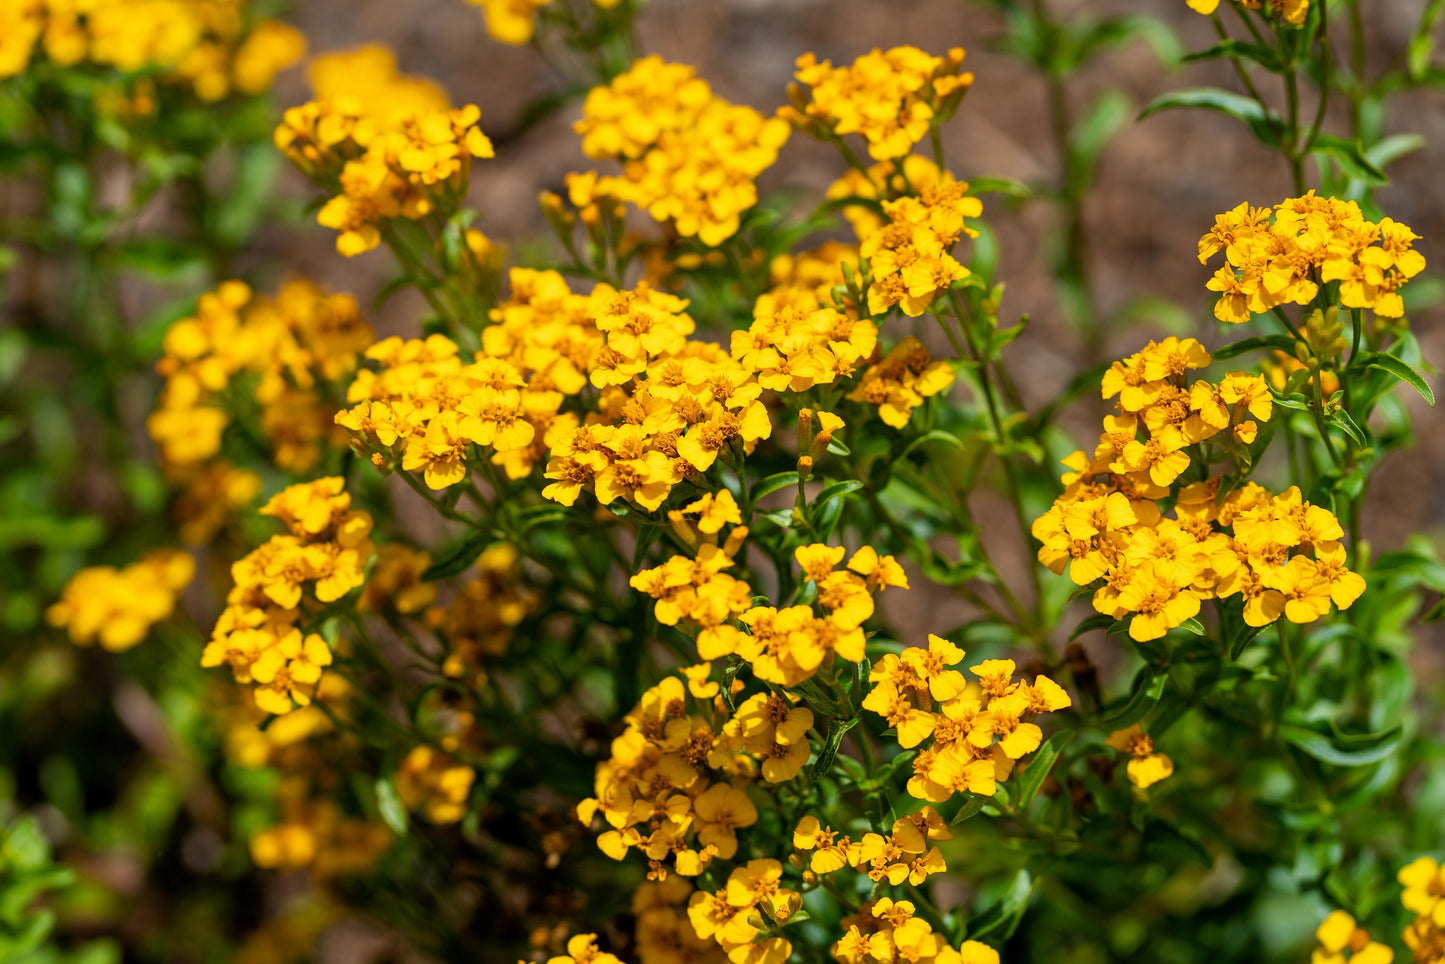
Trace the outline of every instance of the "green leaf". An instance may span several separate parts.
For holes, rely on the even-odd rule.
[[[842,721],[835,718],[830,721],[827,738],[817,758],[809,772],[809,778],[815,782],[822,776],[830,771],[842,740],[848,731],[860,722],[858,716]]]
[[[632,563],[632,571],[640,571],[643,567],[647,553],[660,537],[664,528],[660,526],[644,526],[638,533]]]
[[[1321,762],[1340,767],[1355,767],[1377,763],[1394,753],[1403,738],[1403,731],[1397,726],[1374,736],[1374,741],[1369,745],[1343,745],[1339,738],[1302,725],[1285,723],[1280,725],[1278,732],[1285,740]]]
[[[1426,139],[1418,133],[1405,133],[1385,137],[1365,150],[1365,155],[1372,165],[1382,170],[1395,160],[1426,147]]]
[[[1271,389],[1274,404],[1278,407],[1293,411],[1302,411],[1307,412],[1312,410],[1312,403],[1309,397],[1300,393],[1294,393],[1284,394],[1276,393]]]
[[[1202,87],[1169,92],[1153,100],[1139,115],[1140,121],[1163,110],[1187,108],[1199,108],[1217,111],[1237,119],[1246,124],[1262,144],[1271,148],[1278,148],[1282,142],[1283,123],[1275,112],[1267,110],[1257,100],[1218,88]]]
[[[1282,335],[1268,335],[1251,337],[1227,344],[1211,352],[1213,360],[1224,360],[1233,358],[1245,353],[1260,350],[1281,350],[1292,355],[1295,343],[1293,337]]]
[[[970,921],[967,930],[967,938],[977,940],[987,935],[996,933],[1005,939],[1013,933],[1027,908],[1033,892],[1033,881],[1027,869],[1020,869],[1007,889],[996,903]]]
[[[1360,448],[1367,448],[1370,444],[1367,435],[1354,420],[1345,409],[1340,408],[1330,414],[1328,420],[1344,431]]]
[[[1361,353],[1361,360],[1366,367],[1385,371],[1408,383],[1433,407],[1435,403],[1434,393],[1421,374],[1408,364],[1393,355],[1381,352]]]
[[[1096,162],[1111,139],[1129,123],[1134,110],[1134,101],[1120,90],[1107,90],[1086,106],[1084,114],[1069,133],[1068,146],[1071,161],[1069,175],[1070,189],[1076,192],[1085,189],[1092,178]]]
[[[470,567],[484,550],[497,541],[491,533],[479,532],[470,536],[447,552],[424,571],[421,578],[425,582],[447,579],[459,575]]]
[[[766,496],[782,489],[796,486],[799,482],[799,474],[795,471],[787,471],[768,476],[755,485],[749,493],[754,505]]]
[[[1001,194],[1015,200],[1024,200],[1034,196],[1032,188],[1021,182],[1009,178],[999,177],[976,177],[968,180],[968,192],[973,195],[996,194]]]
[[[518,513],[516,519],[519,528],[524,532],[540,526],[558,522],[566,521],[574,517],[572,509],[558,504],[546,504],[526,509]]]
[[[921,435],[911,441],[893,461],[897,463],[905,459],[916,449],[929,442],[937,442],[960,450],[964,450],[964,444],[955,434],[941,430],[932,430]]]
[[[374,788],[379,814],[386,825],[399,836],[406,836],[408,829],[408,813],[400,798],[391,777],[380,777],[375,781]]]
[[[1259,64],[1272,72],[1278,72],[1279,62],[1275,51],[1271,48],[1238,40],[1228,40],[1205,50],[1186,55],[1182,58],[1182,62],[1196,62],[1214,59],[1227,58],[1233,59],[1240,58],[1247,59]]]
[[[1208,633],[1204,626],[1195,618],[1189,618],[1182,623],[1178,628],[1198,636],[1207,637]]]
[[[196,246],[165,237],[144,237],[127,242],[118,249],[115,256],[117,265],[137,272],[155,280],[171,280],[186,274],[201,271],[205,266],[205,254]]]
[[[1072,642],[1080,636],[1098,629],[1103,629],[1107,630],[1115,624],[1116,620],[1113,616],[1099,613],[1084,619],[1073,631],[1068,638],[1068,642]],[[1080,594],[1091,592],[1086,586],[1080,589]]]
[[[949,821],[950,826],[957,825],[978,814],[991,798],[975,794],[969,794],[968,797]]]
[[[1143,719],[1161,698],[1168,680],[1167,674],[1158,673],[1153,667],[1146,667],[1141,670],[1131,697],[1123,706],[1099,715],[1094,722],[1098,728],[1113,731],[1125,729]]]
[[[857,480],[848,480],[831,484],[825,487],[814,501],[812,507],[815,514],[819,514],[824,506],[832,500],[839,499],[848,494],[864,487],[864,482]]]
[[[1373,186],[1381,186],[1389,183],[1388,177],[1370,160],[1359,139],[1348,139],[1334,135],[1320,133],[1315,135],[1309,146],[1309,151],[1325,154],[1337,162],[1346,174]]]
[[[1230,655],[1230,660],[1237,660],[1245,648],[1262,632],[1265,627],[1255,627],[1244,625],[1235,636],[1231,644]]]
[[[1189,860],[1206,869],[1214,865],[1214,860],[1205,848],[1195,839],[1186,835],[1172,825],[1162,820],[1150,820],[1146,826],[1144,845],[1146,853],[1156,857],[1171,857]]]
[[[1021,812],[1027,808],[1041,787],[1051,770],[1063,747],[1075,737],[1075,730],[1062,730],[1052,736],[1030,757],[1019,781],[1017,790],[1018,794],[1017,808]]]

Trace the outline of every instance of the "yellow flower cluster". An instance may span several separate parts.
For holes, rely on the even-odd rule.
[[[1263,377],[1235,371],[1216,384],[1201,379],[1189,384],[1186,372],[1209,365],[1210,355],[1195,340],[1169,338],[1113,365],[1103,378],[1103,398],[1119,397],[1092,457],[1077,451],[1065,460],[1064,490],[1049,511],[1034,522],[1033,534],[1042,544],[1038,559],[1057,574],[1065,570],[1079,587],[1103,581],[1092,597],[1096,610],[1121,620],[1133,614],[1128,633],[1137,641],[1156,639],[1198,614],[1202,600],[1241,596],[1245,623],[1257,628],[1284,616],[1297,624],[1315,621],[1335,606],[1348,609],[1364,590],[1364,579],[1346,568],[1341,527],[1332,512],[1304,501],[1297,487],[1276,496],[1252,482],[1219,496],[1223,476],[1177,484],[1193,463],[1186,449],[1222,436],[1225,449],[1255,440],[1255,419],[1269,420],[1273,404]],[[1173,495],[1175,518],[1165,517],[1156,503]]]
[[[432,824],[458,823],[467,812],[467,801],[475,776],[472,768],[460,763],[447,753],[428,745],[421,745],[413,748],[398,766],[396,777],[397,794],[409,810],[419,810]]]
[[[463,585],[447,604],[429,609],[425,614],[425,623],[437,632],[447,652],[440,668],[448,678],[463,680],[476,689],[486,683],[484,658],[498,656],[505,652],[518,625],[539,606],[541,600],[536,592],[520,584],[519,550],[508,543],[487,548],[476,561],[477,575]],[[430,584],[416,583],[413,590],[430,588]],[[423,565],[412,570],[416,579],[424,569]],[[368,585],[376,579],[375,570]]]
[[[818,136],[837,138],[856,132],[866,141],[869,153],[876,161],[902,158],[927,136],[934,123],[949,118],[973,81],[972,73],[959,73],[965,56],[962,48],[952,48],[945,57],[932,56],[912,46],[899,46],[885,52],[877,48],[855,60],[850,66],[834,68],[829,61],[818,62],[814,54],[805,54],[797,60],[797,80],[810,88],[806,97],[795,88],[789,92],[795,104],[778,112],[800,129]]]
[[[623,964],[615,955],[600,950],[596,945],[597,935],[593,933],[574,935],[568,939],[566,946],[567,954],[550,957],[545,964]]]
[[[401,543],[388,543],[379,547],[370,573],[357,603],[357,612],[377,612],[407,616],[421,612],[434,603],[437,597],[437,584],[422,581],[422,576],[431,563],[430,554],[423,550],[413,549]]]
[[[639,964],[674,964],[680,960],[693,964],[726,964],[728,958],[715,941],[699,937],[687,913],[687,904],[694,891],[693,884],[685,878],[674,875],[660,881],[645,881],[634,892],[631,907],[635,920],[634,938]]]
[[[624,164],[621,176],[584,177],[591,193],[634,204],[659,221],[670,222],[681,237],[695,237],[708,246],[717,246],[738,231],[741,213],[757,203],[756,177],[775,161],[790,132],[787,123],[715,96],[706,81],[694,76],[693,68],[651,56],[640,59],[608,85],[595,87],[587,94],[582,117],[575,125],[587,156],[597,160],[618,159]]]
[[[655,511],[680,481],[706,472],[720,456],[726,463],[752,451],[758,441],[770,437],[773,426],[759,397],[763,389],[751,372],[714,343],[687,338],[695,324],[684,312],[687,302],[640,283],[635,291],[617,291],[604,284],[594,289],[588,314],[607,340],[591,367],[591,384],[603,389],[596,412],[586,424],[557,432],[545,476],[552,481],[542,492],[543,496],[571,506],[585,487],[605,506],[620,498]]]
[[[194,576],[195,566],[192,555],[180,550],[155,550],[138,561],[119,569],[107,565],[79,570],[66,584],[59,600],[48,608],[45,618],[53,626],[66,628],[71,641],[82,646],[97,642],[109,652],[122,652],[142,642],[154,624],[171,617],[178,597]]]
[[[1357,924],[1354,918],[1344,910],[1336,910],[1328,915],[1317,930],[1316,935],[1319,946],[1311,953],[1310,964],[1391,964],[1394,958],[1394,951],[1386,945],[1373,940],[1368,932]]]
[[[1072,699],[1056,682],[1040,674],[1032,684],[1013,680],[1015,662],[1007,659],[986,660],[969,669],[979,680],[972,686],[962,672],[951,668],[962,660],[966,653],[946,639],[930,634],[928,647],[908,647],[899,654],[886,654],[873,666],[869,679],[874,685],[862,706],[884,718],[895,731],[900,746],[909,750],[931,737],[933,741],[915,757],[907,791],[914,797],[936,803],[948,800],[954,793],[966,791],[985,796],[995,795],[997,782],[1008,779],[1016,762],[1035,751],[1042,742],[1042,731],[1033,721],[1039,714],[1069,707]]]
[[[318,700],[324,701],[332,716],[312,704],[265,724],[267,713],[250,702],[248,691],[224,686],[222,703],[214,710],[223,722],[226,757],[235,765],[250,769],[271,768],[280,774],[275,796],[280,820],[252,835],[249,848],[256,866],[289,871],[304,869],[319,880],[367,872],[393,841],[392,833],[379,821],[345,815],[336,802],[336,789],[350,767],[361,766],[361,746],[352,734],[336,726],[332,719],[349,716],[351,688],[339,675],[329,674],[319,684]]]
[[[633,848],[647,854],[652,879],[664,879],[669,872],[696,877],[714,858],[731,859],[738,850],[737,830],[755,824],[759,814],[746,789],[757,778],[775,784],[793,779],[812,753],[805,734],[813,727],[813,713],[770,691],[747,697],[730,715],[716,682],[709,682],[710,664],[703,663],[668,677],[645,693],[636,708],[625,717],[627,729],[611,743],[611,757],[596,767],[594,796],[578,804],[577,817],[588,826],[600,815],[609,828],[597,838],[600,850],[619,861]],[[689,711],[689,694],[700,712]]]
[[[49,60],[63,67],[86,62],[127,72],[159,67],[171,79],[189,84],[198,98],[209,103],[221,100],[234,90],[249,95],[267,90],[278,73],[298,62],[306,52],[306,38],[297,29],[272,19],[257,20],[247,31],[248,7],[246,0],[0,0],[0,79],[24,72],[37,46]]]
[[[829,306],[800,309],[790,304],[780,305],[775,294],[769,293],[759,298],[754,307],[754,321],[747,330],[733,330],[730,346],[732,356],[754,375],[763,389],[798,392],[851,377],[857,365],[872,356],[877,344],[878,329],[872,321],[852,317]]]
[[[864,545],[849,559],[846,569],[836,570],[847,550],[820,544],[797,547],[795,557],[815,593],[813,603],[780,608],[753,605],[750,586],[726,573],[747,531],[737,526],[722,549],[709,543],[700,546],[696,557],[674,556],[661,566],[633,575],[630,585],[656,599],[655,613],[659,622],[673,627],[686,620],[695,628],[699,657],[707,661],[735,654],[746,660],[759,680],[784,686],[797,686],[837,657],[856,663],[864,658],[865,638],[861,625],[874,613],[873,595],[889,586],[907,588],[907,578],[893,556],[879,556],[873,548]]]
[[[923,314],[939,294],[971,273],[949,253],[961,235],[977,236],[977,231],[966,226],[964,219],[982,214],[981,201],[966,194],[968,183],[955,180],[944,170],[935,182],[922,185],[917,196],[906,196],[882,202],[889,222],[861,238],[860,255],[867,262],[870,281],[867,291],[869,315],[884,315],[896,304],[911,318]]]
[[[349,257],[377,248],[386,222],[394,218],[421,219],[434,211],[454,209],[466,194],[472,160],[494,156],[492,144],[476,125],[481,112],[474,104],[451,110],[444,91],[428,82],[400,74],[393,54],[385,47],[371,46],[318,58],[310,71],[316,99],[286,111],[275,133],[275,143],[300,170],[334,193],[318,213],[318,224],[338,230],[337,251]]]
[[[1121,752],[1128,760],[1126,767],[1128,779],[1137,787],[1144,789],[1171,776],[1173,772],[1173,762],[1168,756],[1156,751],[1152,740],[1144,731],[1140,724],[1135,724],[1129,728],[1112,733],[1106,741],[1107,746]]]
[[[482,8],[488,33],[494,40],[511,45],[518,46],[527,44],[533,38],[537,10],[551,2],[551,0],[466,0],[471,4]]]
[[[937,846],[930,846],[932,842],[951,840],[953,835],[940,815],[930,805],[895,820],[888,835],[867,832],[856,842],[824,825],[814,816],[805,816],[793,832],[793,845],[796,850],[807,854],[809,871],[817,875],[827,875],[850,865],[857,872],[866,874],[874,883],[921,885],[930,875],[946,872],[947,867]]]
[[[1269,10],[1286,22],[1295,25],[1303,24],[1309,10],[1310,0],[1266,0]],[[1221,0],[1185,0],[1190,9],[1207,16],[1214,14]],[[1262,5],[1262,0],[1234,0],[1247,9],[1258,10]]]
[[[1405,908],[1416,915],[1416,919],[1405,929],[1404,940],[1416,964],[1445,964],[1445,867],[1432,857],[1420,857],[1399,871],[1398,880],[1405,887],[1400,900]]]
[[[751,860],[744,866],[733,869],[722,888],[714,892],[696,891],[690,899],[687,911],[697,936],[705,940],[711,939],[726,952],[731,964],[786,964],[792,953],[792,943],[780,936],[764,936],[765,928],[770,932],[784,923],[801,908],[801,893],[781,885],[783,866],[779,860],[764,858]]]
[[[437,490],[462,481],[467,473],[466,463],[473,444],[493,447],[498,454],[525,449],[533,442],[534,428],[524,415],[524,380],[515,367],[503,359],[481,358],[464,365],[455,342],[439,334],[405,341],[394,336],[367,348],[366,357],[381,364],[380,372],[362,368],[348,390],[347,400],[353,407],[335,414],[335,422],[356,434],[358,442],[371,451],[373,462],[380,467],[399,463],[406,472],[422,470],[427,486]]]
[[[332,662],[332,651],[320,634],[304,634],[298,626],[305,614],[303,595],[308,586],[318,603],[335,602],[363,583],[365,567],[374,550],[369,537],[373,522],[367,512],[353,511],[341,477],[326,477],[285,489],[259,510],[284,522],[289,533],[275,536],[231,566],[234,584],[201,657],[203,667],[229,665],[238,683],[254,684],[255,703],[268,713],[283,714],[310,703],[324,667]]]
[[[166,379],[165,389],[146,424],[174,481],[202,472],[221,449],[223,432],[231,420],[221,400],[241,375],[250,377],[249,393],[260,408],[261,427],[272,447],[275,465],[289,471],[303,472],[319,462],[324,444],[337,443],[327,396],[356,368],[360,353],[375,337],[351,295],[328,293],[308,280],[287,281],[273,297],[257,296],[241,281],[228,281],[200,298],[195,315],[174,322],[167,332],[157,369]],[[223,475],[235,472],[221,462]]]
[[[832,952],[839,964],[999,964],[1000,956],[992,947],[974,940],[965,941],[956,949],[951,947],[944,936],[935,932],[927,921],[915,915],[916,907],[912,902],[881,897],[862,908],[856,915],[844,919],[849,926],[843,938],[833,945]]]
[[[1199,240],[1198,251],[1201,265],[1222,249],[1227,261],[1206,285],[1220,294],[1214,315],[1224,322],[1239,323],[1284,304],[1310,305],[1322,284],[1339,283],[1339,303],[1347,308],[1368,308],[1381,317],[1398,318],[1404,314],[1399,288],[1425,268],[1425,258],[1411,246],[1419,237],[1404,225],[1387,218],[1377,224],[1365,219],[1356,202],[1316,196],[1312,191],[1303,197],[1287,199],[1271,209],[1250,207],[1246,202],[1217,217],[1213,229]]]
[[[945,360],[934,360],[925,346],[916,338],[909,336],[898,343],[878,362],[868,367],[847,398],[879,407],[879,417],[889,426],[900,429],[907,425],[914,409],[923,404],[924,399],[940,393],[951,387],[956,377],[952,364]]]

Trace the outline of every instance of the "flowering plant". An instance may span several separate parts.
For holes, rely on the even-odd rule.
[[[193,273],[206,289],[137,326],[102,312],[75,355],[98,366],[99,416],[143,428],[153,452],[121,542],[42,530],[43,568],[68,576],[43,609],[51,634],[118,654],[115,713],[158,760],[150,791],[174,794],[160,817],[138,803],[141,832],[218,886],[215,906],[236,907],[239,879],[289,885],[250,934],[209,936],[206,956],[295,960],[342,921],[365,919],[437,959],[858,964],[992,964],[1009,959],[1216,961],[1230,955],[1329,962],[1445,961],[1440,682],[1409,663],[1423,600],[1445,590],[1445,570],[1423,534],[1391,553],[1372,548],[1368,488],[1432,394],[1409,315],[1430,298],[1424,239],[1375,204],[1389,151],[1321,133],[1332,85],[1326,3],[1229,3],[1257,44],[1230,40],[1214,4],[1199,3],[1249,94],[1173,92],[1146,109],[1208,106],[1242,118],[1289,163],[1294,196],[1220,212],[1198,242],[1197,291],[1214,293],[1213,317],[1153,340],[1118,334],[1094,305],[1079,237],[1052,263],[1094,365],[1040,402],[1017,340],[1041,321],[1009,312],[992,202],[1049,196],[1007,178],[964,178],[949,130],[976,82],[962,49],[878,48],[845,63],[801,54],[784,105],[766,112],[722,98],[693,67],[635,51],[635,1],[476,0],[496,41],[537,46],[577,83],[575,134],[589,164],[540,194],[546,255],[488,236],[470,189],[506,158],[485,117],[375,44],[309,60],[310,100],[271,113],[264,90],[303,53],[301,34],[238,3],[0,1],[0,72],[36,109],[0,130],[52,189],[54,248],[28,241],[24,256],[77,272],[82,310],[122,292],[117,264],[163,279]],[[299,276],[273,284],[230,263],[261,221],[265,157],[311,182],[311,216],[336,255],[390,276],[376,301],[415,292],[404,334],[378,334],[362,301]],[[82,853],[121,833],[93,816],[76,766],[46,761],[17,797],[41,814],[12,821],[0,861],[0,910],[73,883],[49,868],[54,813],[83,827]],[[1061,90],[1079,64],[1148,21],[1068,24],[1001,2],[1012,43]],[[185,240],[113,237],[154,191],[219,202],[199,158],[226,157],[243,210],[198,214]],[[765,178],[802,139],[819,143],[836,176],[810,197],[768,193]],[[1063,117],[1065,220],[1079,222],[1097,152]],[[116,928],[78,954],[168,956],[174,936]],[[140,173],[134,209],[98,210],[93,189],[107,163]],[[48,697],[40,655],[17,658],[17,709]],[[155,404],[128,422],[123,385],[151,369]],[[1288,116],[1273,114],[1254,81],[1272,71],[1287,81]],[[55,921],[37,915],[13,939],[22,954],[42,946]],[[1298,104],[1301,75],[1319,82],[1319,115],[1310,127]],[[138,475],[125,443],[96,457],[120,478]],[[102,146],[57,157],[56,124]],[[1075,414],[1092,406],[1103,432],[1076,435]],[[54,325],[94,320],[58,305]],[[187,123],[219,103],[204,136]]]

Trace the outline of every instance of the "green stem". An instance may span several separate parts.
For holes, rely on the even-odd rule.
[[[401,469],[397,469],[395,474],[403,479],[408,486],[432,506],[439,514],[448,519],[463,523],[474,529],[485,530],[484,524],[480,521],[445,505],[428,490],[424,483],[417,479],[408,471]]]

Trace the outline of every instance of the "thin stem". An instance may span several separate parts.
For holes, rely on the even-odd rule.
[[[1319,366],[1314,366],[1312,370],[1313,397],[1312,413],[1318,431],[1325,445],[1327,451],[1337,468],[1343,469],[1344,465],[1332,440],[1324,415],[1324,401],[1321,383],[1322,378]]]
[[[1279,306],[1275,306],[1271,310],[1274,315],[1294,338],[1301,342],[1306,342],[1306,339],[1294,323],[1290,320],[1285,312]]]
[[[1237,74],[1251,97],[1263,107],[1267,106],[1257,88],[1250,77],[1240,57],[1230,55],[1229,59],[1234,66]],[[1227,42],[1231,39],[1217,12],[1211,15],[1211,20],[1221,41]]]
[[[446,518],[463,523],[473,528],[480,530],[486,528],[482,522],[445,505],[430,492],[423,483],[406,470],[399,469],[394,473],[399,477],[439,513]]]
[[[1320,11],[1320,22],[1318,38],[1320,51],[1321,75],[1319,90],[1319,99],[1315,115],[1308,135],[1302,147],[1302,154],[1307,154],[1320,130],[1327,110],[1330,90],[1330,73],[1332,53],[1329,43],[1327,28],[1328,20],[1328,8],[1322,4]]]

